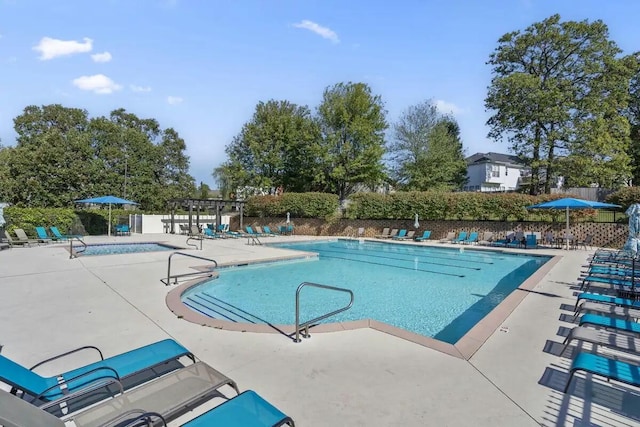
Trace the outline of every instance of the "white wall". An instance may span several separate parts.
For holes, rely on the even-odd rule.
[[[466,185],[469,191],[496,191],[513,190],[517,188],[519,178],[522,171],[518,168],[513,168],[502,165],[498,165],[490,163],[473,164],[468,167],[467,174],[469,179]],[[499,177],[491,177],[491,171],[493,166],[498,166],[499,170]],[[492,183],[497,185],[489,185],[483,186],[484,183]],[[476,186],[480,186],[479,190]]]
[[[145,215],[130,215],[129,220],[131,231],[134,233],[148,234],[157,233],[167,233],[171,232],[170,227],[171,215]],[[175,231],[177,235],[180,231],[178,224],[188,224],[189,220],[189,215],[174,215]],[[215,215],[201,215],[199,217],[199,223],[204,226],[208,223],[215,223],[216,219]],[[230,217],[222,214],[221,219],[222,224],[229,224]],[[195,213],[192,217],[193,225],[196,221]]]

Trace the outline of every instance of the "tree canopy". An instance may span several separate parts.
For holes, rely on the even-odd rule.
[[[493,76],[484,105],[493,113],[487,123],[490,128],[489,137],[496,140],[507,139],[515,153],[529,161],[532,173],[530,192],[535,195],[541,189],[548,193],[557,174],[564,175],[568,185],[597,185],[611,187],[625,183],[630,173],[629,158],[627,152],[629,141],[629,123],[622,113],[627,104],[629,80],[638,67],[633,57],[620,57],[621,50],[609,39],[608,28],[602,21],[560,22],[560,15],[554,15],[521,31],[510,32],[501,37],[488,62],[492,66]]]
[[[312,191],[317,188],[322,179],[317,159],[321,157],[319,127],[306,106],[301,106],[285,101],[270,101],[258,103],[252,118],[226,148],[228,160],[214,171],[214,176],[225,195],[240,188],[268,189],[282,187],[288,191],[299,192]]]
[[[387,148],[390,158],[392,176],[396,184],[404,190],[427,190],[431,189],[450,190],[460,189],[466,181],[466,163],[464,157],[459,127],[455,119],[451,116],[440,113],[432,101],[427,101],[410,107],[402,113],[399,119],[393,126],[394,136]]]
[[[123,109],[114,110],[109,117],[90,118],[86,110],[65,107],[55,104],[43,106],[27,106],[22,114],[14,119],[14,128],[18,135],[15,147],[0,147],[0,176],[4,184],[0,189],[0,199],[21,206],[63,207],[73,205],[74,200],[100,195],[111,194],[135,200],[145,209],[163,209],[168,199],[192,194],[195,190],[194,179],[188,174],[189,160],[185,153],[186,147],[184,140],[171,128],[162,130],[155,119],[141,119]]]
[[[322,102],[318,108],[318,116],[322,133],[325,157],[323,161],[328,191],[338,195],[340,200],[344,200],[360,185],[374,186],[382,182],[385,176],[382,158],[385,151],[384,144],[384,132],[388,126],[385,117],[386,113],[381,97],[372,94],[369,86],[363,83],[339,83],[325,90]]]

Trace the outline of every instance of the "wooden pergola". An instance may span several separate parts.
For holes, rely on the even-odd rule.
[[[184,199],[171,199],[168,203],[171,217],[170,222],[170,233],[175,235],[175,213],[178,208],[184,208],[188,210],[189,216],[188,223],[189,229],[194,224],[200,227],[200,213],[215,213],[216,219],[216,226],[221,223],[222,212],[226,207],[235,208],[239,213],[240,228],[243,228],[243,219],[244,201],[215,199],[202,199],[186,198]]]

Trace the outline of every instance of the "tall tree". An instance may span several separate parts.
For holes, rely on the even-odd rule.
[[[369,86],[363,83],[353,83],[340,83],[325,89],[322,102],[318,108],[318,113],[324,145],[324,167],[326,178],[326,189],[338,195],[342,202],[360,185],[375,186],[385,178],[382,157],[385,151],[384,142],[384,132],[388,126],[385,117],[386,113],[381,97],[372,94]]]
[[[219,182],[224,181],[229,188],[249,187],[266,190],[270,188],[282,186],[286,191],[304,192],[316,189],[322,176],[317,160],[320,154],[320,135],[318,126],[311,116],[308,108],[285,101],[271,101],[258,103],[251,120],[244,125],[241,131],[225,149],[229,160],[213,172]]]
[[[640,70],[637,70],[630,82],[629,94],[630,96],[629,107],[627,111],[627,117],[629,120],[631,126],[630,135],[630,145],[629,154],[631,158],[632,176],[632,182],[636,185],[640,184]],[[640,62],[640,52],[634,54],[636,61]]]
[[[557,173],[571,174],[574,180],[583,182],[604,173],[607,177],[600,184],[608,185],[621,180],[630,172],[626,155],[629,131],[622,120],[611,124],[611,119],[622,112],[626,102],[624,97],[633,68],[632,61],[617,56],[622,52],[609,37],[607,26],[601,21],[560,22],[560,15],[554,15],[541,22],[535,23],[523,31],[515,31],[502,36],[488,62],[493,68],[493,77],[484,105],[493,113],[487,123],[490,128],[489,137],[496,140],[507,139],[515,153],[529,160],[532,172],[530,192],[535,195],[541,187],[547,194]],[[570,169],[558,171],[559,156],[567,156],[561,163]]]
[[[109,117],[98,117],[89,119],[87,111],[56,105],[30,106],[13,121],[18,136],[16,147],[0,150],[0,175],[7,177],[2,190],[9,201],[15,204],[29,206],[70,206],[75,200],[100,194],[113,194],[136,200],[146,209],[159,209],[165,207],[167,198],[191,195],[195,189],[193,178],[187,173],[189,162],[185,154],[186,144],[173,129],[161,130],[159,124],[154,119],[142,119],[122,109],[113,111]]]
[[[94,180],[94,157],[87,131],[88,123],[88,113],[84,110],[54,104],[41,107],[33,106],[26,107],[23,113],[14,119],[14,127],[18,136],[15,148],[10,151],[9,160],[9,181],[6,186],[11,189],[9,201],[18,205],[59,207],[71,204],[73,200],[81,197],[91,190]]]
[[[449,190],[461,188],[466,180],[466,164],[459,133],[459,126],[453,117],[440,113],[434,103],[429,101],[410,107],[404,111],[394,126],[394,139],[388,146],[388,153],[390,154],[392,175],[398,185],[402,188],[408,190],[417,190],[440,189]]]

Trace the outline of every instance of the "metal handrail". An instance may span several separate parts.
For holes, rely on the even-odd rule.
[[[199,240],[200,244],[200,246],[199,250],[202,250],[202,245],[203,237],[201,236],[191,235],[187,238],[186,243],[187,245],[192,246],[196,249],[198,249],[198,248],[197,244],[191,243],[190,244],[190,240]]]
[[[77,254],[81,253],[86,251],[87,247],[87,245],[80,237],[76,236],[70,236],[69,238],[70,246],[69,250],[70,254],[70,259],[72,259],[77,256]],[[84,247],[84,250],[74,251],[73,246],[73,241],[74,239],[78,240]]]
[[[262,245],[261,241],[258,238],[258,236],[252,234],[248,234],[247,237],[248,239],[247,244],[256,245]]]
[[[214,268],[218,268],[218,264],[215,260],[191,254],[180,252],[175,252],[170,254],[168,258],[168,262],[167,277],[165,282],[165,279],[160,279],[162,283],[163,283],[167,286],[171,284],[171,278],[175,278],[174,284],[177,284],[177,278],[194,275],[202,275],[206,273],[202,272],[198,272],[188,273],[177,275],[171,275],[171,260],[174,255],[179,255],[198,259],[214,263]],[[208,275],[210,278],[212,275],[212,271]]]
[[[310,338],[309,331],[309,326],[314,323],[332,316],[347,310],[352,307],[354,300],[354,292],[348,289],[308,282],[303,282],[298,287],[296,291],[295,329],[295,337],[294,342],[301,342],[300,335],[300,331],[304,329],[304,333],[301,334],[305,338]],[[348,305],[334,311],[310,320],[301,324],[299,323],[300,313],[300,291],[307,286],[314,287],[348,293],[350,296],[350,301]]]

